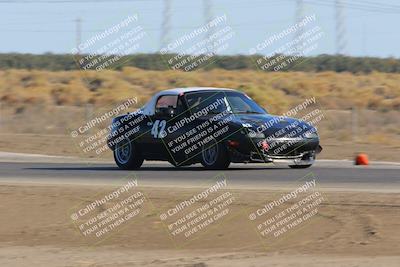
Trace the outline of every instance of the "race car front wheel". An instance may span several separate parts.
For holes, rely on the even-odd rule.
[[[140,168],[144,160],[140,153],[136,147],[133,143],[133,142],[126,138],[122,140],[116,145],[116,146],[114,150],[114,157],[115,161],[119,168],[127,170],[136,169]]]
[[[214,139],[211,144],[211,142],[206,146],[202,149],[201,158],[201,164],[207,169],[226,169],[230,166],[230,161],[228,153],[226,148],[223,144],[219,143],[219,145]]]

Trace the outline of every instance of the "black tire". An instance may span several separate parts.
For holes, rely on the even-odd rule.
[[[309,165],[289,165],[290,168],[297,169],[303,169],[308,168],[312,166],[312,164],[307,164]]]
[[[201,155],[201,164],[202,164],[204,168],[217,170],[218,169],[227,169],[231,163],[228,152],[224,144],[220,143],[219,144],[214,140],[214,144],[213,145],[209,144],[204,148],[203,148],[200,157]],[[210,157],[210,151],[214,151],[215,155]]]
[[[129,170],[137,169],[140,168],[143,163],[144,159],[140,152],[137,148],[133,142],[128,139],[124,139],[117,144],[113,152],[114,156],[114,159],[116,163],[120,169]]]

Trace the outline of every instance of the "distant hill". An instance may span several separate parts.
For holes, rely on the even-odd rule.
[[[339,72],[364,73],[369,73],[373,71],[388,73],[400,73],[400,59],[390,58],[356,57],[323,55],[314,57],[303,57],[296,60],[297,64],[293,64],[288,68],[284,68],[279,71],[293,71],[316,72],[330,71]],[[0,69],[25,69],[32,70],[34,69],[56,71],[65,70],[75,70],[79,68],[72,54],[53,54],[49,53],[40,55],[11,53],[6,54],[0,54]],[[159,54],[136,54],[129,56],[125,56],[120,59],[121,64],[115,69],[120,70],[126,66],[149,70],[167,70],[171,68],[165,61],[165,57],[170,58],[175,54],[164,55],[163,57]],[[203,69],[207,70],[212,69],[239,70],[247,69],[250,70],[255,70],[259,68],[256,64],[254,60],[262,56],[245,56],[240,55],[236,56],[215,56]],[[281,55],[276,55],[275,58],[279,57]],[[267,71],[274,71],[272,68]]]

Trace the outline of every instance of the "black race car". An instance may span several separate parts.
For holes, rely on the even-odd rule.
[[[113,150],[116,163],[121,169],[135,169],[140,167],[144,160],[159,160],[168,161],[176,167],[200,163],[207,169],[226,169],[231,162],[239,163],[258,162],[264,163],[284,161],[292,168],[306,168],[312,166],[316,155],[322,149],[319,145],[319,137],[315,128],[306,122],[292,118],[270,115],[245,94],[236,90],[215,88],[179,88],[159,92],[143,107],[137,111],[119,116],[113,119],[110,134],[108,138],[108,146]]]

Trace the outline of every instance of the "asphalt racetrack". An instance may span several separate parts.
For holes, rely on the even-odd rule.
[[[0,182],[11,183],[82,184],[94,184],[98,185],[117,184],[127,178],[136,177],[142,186],[153,186],[192,187],[201,186],[203,182],[222,173],[227,177],[229,186],[233,188],[272,188],[289,186],[294,182],[311,173],[315,176],[319,186],[326,189],[352,191],[400,192],[400,164],[374,163],[368,166],[353,166],[350,161],[341,161],[325,160],[317,161],[315,165],[307,169],[291,169],[283,165],[277,166],[270,164],[232,164],[228,170],[219,170],[215,171],[205,170],[199,165],[176,168],[168,163],[160,162],[145,162],[141,169],[132,171],[119,170],[116,165],[111,162],[103,163],[77,163],[65,163],[60,160],[47,160],[43,159],[39,162],[14,162],[1,159],[0,166]]]

